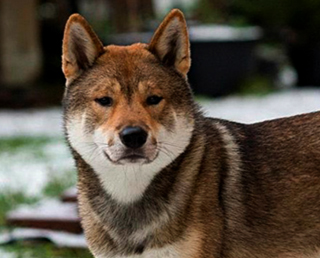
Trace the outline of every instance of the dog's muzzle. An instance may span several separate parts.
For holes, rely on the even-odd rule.
[[[157,156],[157,146],[156,142],[151,140],[151,133],[150,133],[142,127],[138,126],[127,126],[122,129],[118,134],[119,138],[117,138],[118,142],[115,144],[110,146],[104,150],[104,153],[109,160],[113,163],[123,165],[132,163],[147,164],[153,161]]]

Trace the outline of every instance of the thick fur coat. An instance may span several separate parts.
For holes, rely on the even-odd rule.
[[[194,100],[186,78],[190,63],[188,32],[183,15],[179,10],[173,10],[165,19],[156,32],[150,44],[136,44],[129,46],[103,46],[84,18],[76,14],[71,16],[66,26],[63,45],[63,70],[67,81],[64,101],[65,132],[78,169],[79,210],[90,249],[96,258],[305,258],[320,257],[320,112],[248,125],[204,117]]]

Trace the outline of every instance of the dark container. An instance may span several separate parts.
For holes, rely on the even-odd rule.
[[[236,91],[243,81],[249,77],[254,70],[256,62],[255,49],[258,41],[261,37],[261,33],[260,29],[256,27],[238,28],[227,26],[195,26],[190,28],[191,53],[192,63],[189,75],[189,81],[195,93],[213,96],[222,96]]]
[[[298,79],[297,84],[300,87],[320,86],[320,44],[313,44],[307,45],[289,45],[287,48],[288,55],[292,65],[296,71]]]

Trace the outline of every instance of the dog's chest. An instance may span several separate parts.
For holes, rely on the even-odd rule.
[[[178,252],[177,248],[175,246],[171,245],[165,247],[157,249],[153,249],[147,250],[141,254],[132,255],[126,256],[116,256],[105,254],[96,256],[96,258],[180,258],[181,256]]]

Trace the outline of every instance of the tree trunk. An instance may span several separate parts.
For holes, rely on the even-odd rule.
[[[41,55],[39,32],[36,9],[37,5],[37,0],[13,0],[0,0],[0,65],[1,69],[0,84],[10,87],[25,87],[29,85],[37,79],[40,73],[42,60]]]

